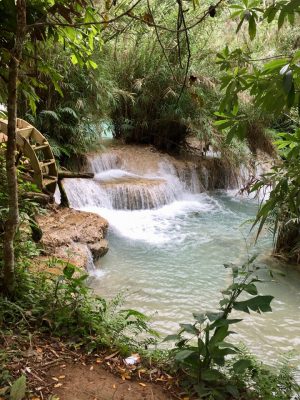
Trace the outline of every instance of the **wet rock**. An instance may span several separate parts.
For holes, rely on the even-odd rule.
[[[81,268],[86,268],[88,263],[89,255],[89,250],[91,251],[95,262],[100,257],[107,253],[108,249],[107,241],[103,239],[107,234],[108,222],[103,218],[94,213],[78,211],[73,209],[53,207],[46,215],[38,215],[37,221],[43,233],[41,243],[44,249],[44,253],[49,259],[49,256],[67,261]]]
[[[103,239],[102,238],[99,242],[91,244],[88,244],[89,250],[90,248],[93,258],[94,262],[98,261],[99,259],[100,258],[104,256],[108,251],[108,244],[107,240]]]

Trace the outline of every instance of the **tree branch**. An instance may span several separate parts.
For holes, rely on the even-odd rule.
[[[125,16],[128,16],[131,12],[142,0],[138,0],[133,4],[134,5],[121,14],[110,20],[105,21],[105,20],[101,21],[85,22],[81,22],[70,24],[72,23],[56,22],[46,22],[36,23],[29,25],[27,25],[27,29],[32,29],[37,27],[50,26],[54,26],[75,27],[87,26],[100,25],[106,25],[114,22]]]

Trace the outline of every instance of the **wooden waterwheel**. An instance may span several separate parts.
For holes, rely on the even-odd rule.
[[[29,170],[33,177],[34,182],[40,190],[48,194],[54,194],[58,180],[58,172],[53,153],[48,141],[36,128],[24,120],[19,118],[17,120],[17,131],[16,138],[18,154],[17,160],[22,156],[24,156],[29,160],[31,169]],[[0,141],[5,142],[7,139],[7,120],[0,119]]]

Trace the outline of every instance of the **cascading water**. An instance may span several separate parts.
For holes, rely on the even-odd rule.
[[[171,203],[183,197],[186,193],[191,192],[191,193],[200,192],[201,185],[196,173],[190,166],[188,169],[188,174],[179,173],[171,163],[162,162],[160,166],[157,174],[140,175],[117,168],[123,165],[115,154],[103,154],[97,156],[88,157],[88,163],[95,176],[94,180],[76,179],[65,179],[64,186],[66,191],[71,205],[76,208],[91,206],[103,207],[110,209],[121,209],[128,210],[151,209],[158,208]]]
[[[127,301],[130,307],[139,309],[152,317],[154,327],[163,333],[176,332],[179,322],[190,322],[192,312],[201,312],[214,309],[220,297],[217,293],[231,283],[230,272],[223,267],[224,263],[235,262],[241,264],[248,257],[250,239],[249,232],[250,225],[244,225],[246,220],[253,219],[258,205],[253,201],[232,196],[232,192],[205,193],[203,189],[211,189],[214,182],[221,181],[223,186],[230,182],[230,174],[224,177],[214,176],[207,162],[196,169],[192,164],[179,165],[163,158],[154,169],[146,169],[137,163],[129,162],[114,153],[89,158],[90,167],[96,174],[93,180],[79,179],[65,180],[64,184],[72,207],[98,213],[109,221],[109,252],[101,261],[101,268],[90,273],[94,276],[93,287],[100,295],[111,296],[127,289],[131,292]],[[237,328],[236,341],[242,340],[255,352],[272,363],[285,351],[300,351],[300,324],[298,319],[300,299],[300,273],[276,263],[276,269],[284,269],[285,277],[278,277],[276,284],[269,282],[260,284],[260,293],[274,295],[273,312],[262,315],[249,315]],[[271,240],[265,236],[256,250],[265,254],[270,252]],[[259,259],[259,264],[271,266],[269,258]],[[145,161],[140,157],[140,164]]]
[[[120,165],[120,161],[117,155],[109,153],[102,153],[101,155],[97,154],[90,155],[87,159],[87,163],[89,168],[92,172],[97,173],[108,170],[117,169]]]

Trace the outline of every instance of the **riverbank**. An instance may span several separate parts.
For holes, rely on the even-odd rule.
[[[125,365],[124,358],[117,349],[108,349],[89,354],[84,351],[72,348],[68,342],[52,336],[44,335],[40,332],[32,332],[29,337],[18,332],[8,334],[4,332],[0,342],[0,383],[3,373],[9,374],[11,383],[22,375],[26,377],[26,397],[21,397],[17,399],[40,400],[46,399],[59,400],[88,400],[92,399],[103,400],[111,399],[134,400],[169,400],[179,398],[179,389],[176,384],[176,380],[156,366],[146,363],[131,367]],[[3,388],[0,384],[0,398],[4,400],[9,392],[9,386]]]

